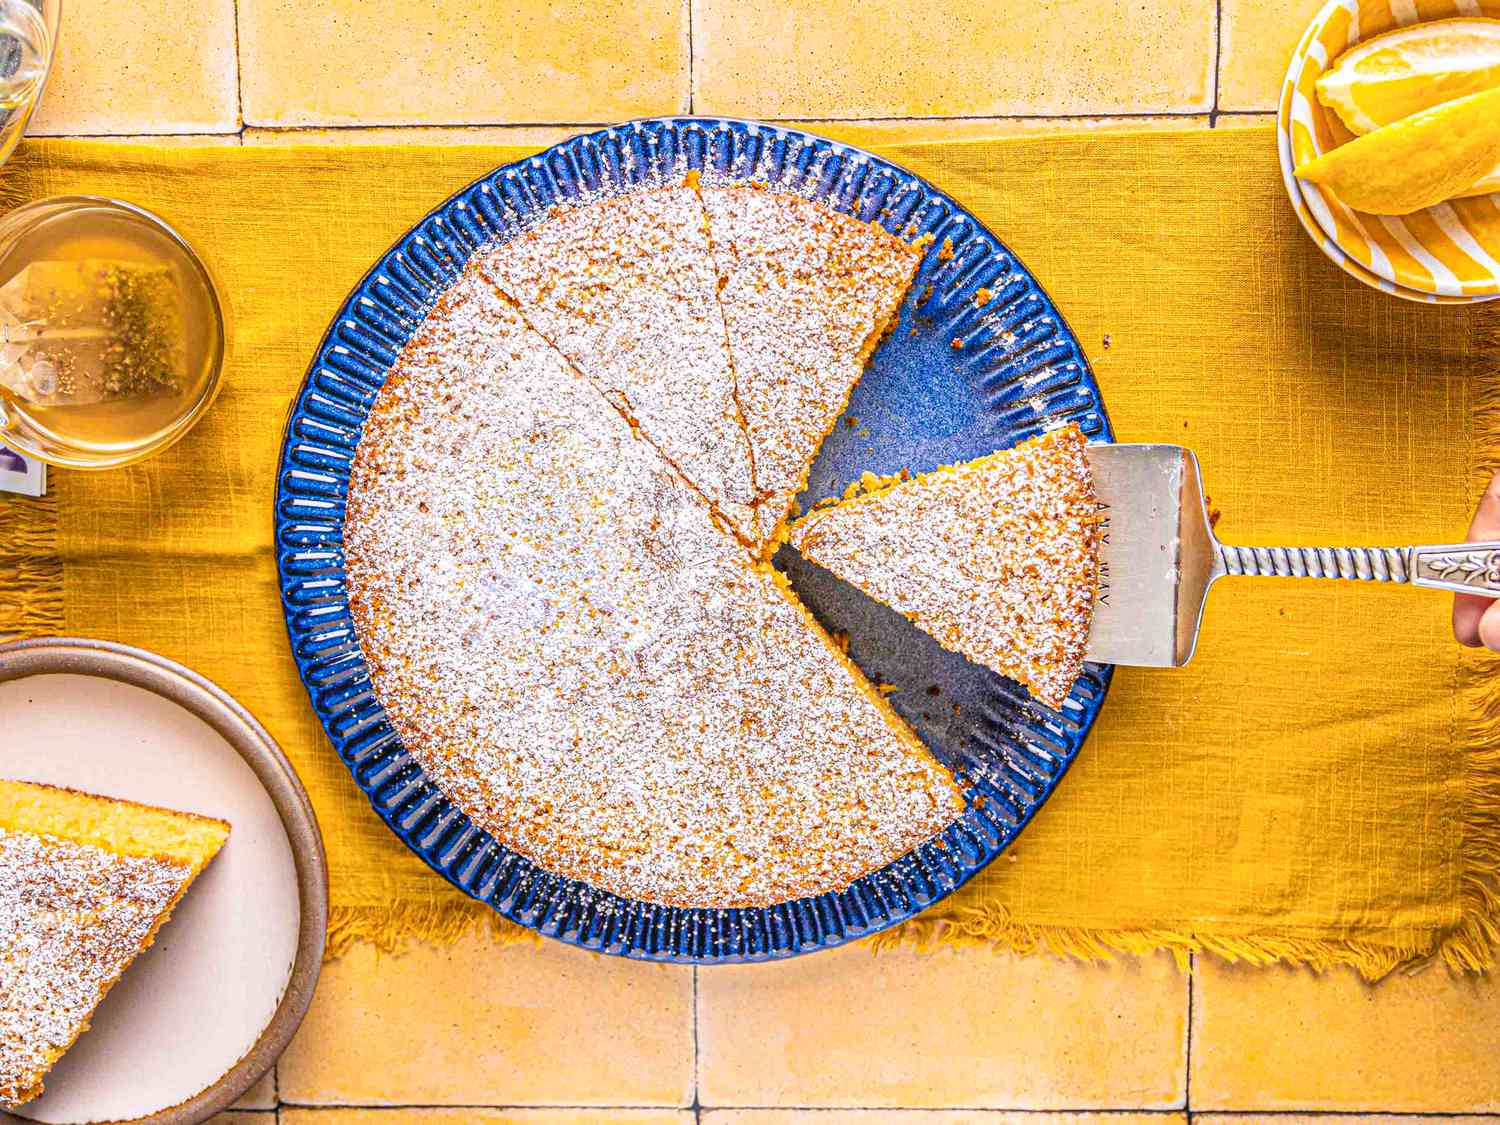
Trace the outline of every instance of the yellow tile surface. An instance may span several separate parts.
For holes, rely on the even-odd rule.
[[[819,120],[787,123],[794,127],[847,143],[865,146],[950,141],[980,141],[999,137],[1030,136],[1058,133],[1208,128],[1208,115],[1142,115],[1125,117],[1117,116],[1083,117],[993,117],[952,120],[921,120],[875,119],[860,121]]]
[[[89,139],[115,143],[132,143],[179,147],[234,147],[242,143],[239,133],[232,133],[210,134],[145,134],[117,135],[101,134]]]
[[[864,121],[839,121],[827,120],[786,122],[789,126],[848,143],[866,146],[960,140],[973,141],[1002,137],[1081,132],[1208,128],[1210,118],[1205,114],[1058,118],[1001,117],[936,120],[873,119]],[[450,127],[434,126],[306,128],[295,129],[247,127],[241,141],[246,145],[305,144],[477,144],[549,146],[601,127],[595,124]]]
[[[54,68],[29,131],[34,135],[72,135],[231,132],[238,128],[234,0],[187,0],[175,3],[123,3],[119,0],[65,0]]]
[[[836,0],[696,0],[694,5],[695,107],[700,111],[768,118],[846,118],[967,115],[1140,113],[1205,111],[1212,106],[1212,56],[1215,0],[1047,0],[1024,4],[953,4],[914,8],[903,0],[867,0],[855,6]]]
[[[1218,107],[1223,110],[1276,110],[1278,103],[1279,91],[1294,49],[1312,19],[1323,5],[1324,0],[1222,0],[1223,23]]]
[[[1275,126],[1276,118],[1275,113],[1237,113],[1220,115],[1217,119],[1215,127],[1221,129],[1239,129],[1243,128],[1262,129]]]
[[[467,1108],[410,1108],[388,1109],[356,1108],[318,1109],[287,1108],[282,1111],[280,1125],[695,1125],[692,1110],[546,1108],[530,1109],[480,1109]]]
[[[979,949],[928,953],[855,947],[774,964],[699,971],[699,1099],[708,1106],[866,1107],[1174,1108],[1183,1104],[1187,980],[1164,955],[1102,968],[1038,957],[1020,958]]]
[[[956,140],[975,141],[1001,137],[1096,131],[1125,131],[1209,127],[1207,114],[1045,118],[1000,117],[935,120],[874,119],[859,121],[824,120],[785,122],[789,126],[845,142],[864,145],[935,142]],[[453,127],[435,126],[313,128],[278,129],[249,127],[243,133],[244,144],[488,144],[548,146],[600,128],[598,124],[575,124]]]
[[[275,1070],[269,1071],[234,1104],[236,1109],[274,1109],[277,1104]]]
[[[487,935],[474,935],[447,947],[419,946],[401,956],[383,955],[363,946],[325,967],[311,1012],[278,1067],[282,1100],[299,1104],[516,1105],[520,1104],[688,1106],[692,1099],[692,971],[587,954],[551,942],[503,946]]]
[[[837,1121],[849,1125],[1187,1125],[1186,1113],[1124,1113],[1012,1112],[993,1110],[837,1110]],[[827,1125],[832,1115],[828,1111],[800,1109],[768,1110],[705,1110],[702,1120],[704,1125]]]
[[[1422,1115],[1415,1123],[1411,1116],[1377,1114],[1365,1115],[1356,1114],[1340,1115],[1332,1121],[1325,1114],[1282,1114],[1205,1113],[1192,1115],[1195,1125],[1419,1125],[1486,1125],[1500,1124],[1500,1116],[1486,1115]]]
[[[1399,1111],[1453,1113],[1500,1111],[1500,985],[1491,980],[1457,980],[1440,971],[1392,977],[1372,989],[1345,971],[1322,976],[1286,969],[1253,969],[1200,959],[1195,989],[1192,1089],[1194,1108],[1261,1110],[1309,1109],[1384,1112]]]
[[[438,126],[364,127],[275,129],[250,127],[243,132],[243,143],[249,145],[306,144],[480,144],[548,146],[582,133],[594,131],[599,125],[578,125],[442,127]]]
[[[561,0],[557,3],[475,4],[467,0],[441,0],[420,6],[400,0],[239,0],[243,103],[247,123],[272,126],[335,124],[477,124],[510,122],[603,121],[682,111],[688,103],[687,0]]]

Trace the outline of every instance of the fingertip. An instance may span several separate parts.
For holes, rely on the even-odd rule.
[[[1500,653],[1500,603],[1492,603],[1484,612],[1479,621],[1477,631],[1479,639],[1485,647]]]
[[[1490,600],[1471,595],[1455,594],[1452,612],[1452,625],[1454,636],[1459,643],[1468,647],[1477,647],[1482,644],[1479,631],[1480,621],[1491,604]]]
[[[1500,471],[1493,475],[1481,496],[1468,532],[1468,541],[1480,541],[1492,539],[1500,532]]]

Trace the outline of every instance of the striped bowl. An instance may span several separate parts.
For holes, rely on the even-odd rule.
[[[1351,45],[1395,28],[1429,20],[1478,15],[1500,18],[1500,0],[1330,0],[1311,23],[1294,52],[1282,90],[1277,121],[1279,158],[1286,188],[1300,222],[1331,260],[1355,278],[1404,299],[1441,304],[1464,304],[1500,298],[1500,193],[1444,203],[1407,216],[1375,216],[1346,208],[1331,192],[1296,178],[1292,169],[1351,138],[1341,121],[1315,98],[1315,81]]]

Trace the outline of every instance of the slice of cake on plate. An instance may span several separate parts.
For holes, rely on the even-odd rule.
[[[715,523],[699,494],[489,286],[472,274],[448,290],[396,363],[365,424],[351,476],[344,540],[352,615],[375,693],[405,746],[431,780],[481,828],[548,871],[630,898],[688,907],[753,907],[841,889],[941,832],[965,807],[955,782],[783,587],[783,581]]]
[[[755,494],[750,451],[739,407],[717,293],[718,278],[709,251],[704,213],[692,188],[671,186],[554,210],[536,227],[475,256],[476,267],[520,309],[526,321],[599,388],[630,421],[743,535],[753,535]]]
[[[788,541],[806,557],[908,617],[943,645],[1026,685],[1033,695],[1051,707],[1060,708],[1083,667],[1098,581],[1098,507],[1083,433],[1072,424],[998,453],[906,480],[885,481],[867,493],[815,511],[790,526]]]
[[[45,1075],[88,1027],[91,1014],[128,967],[150,945],[182,896],[227,840],[231,826],[223,821],[30,783],[0,780],[0,1106],[14,1107],[40,1096]]]
[[[882,229],[806,199],[761,188],[703,186],[701,195],[720,279],[720,295],[740,403],[749,433],[759,496],[759,535],[770,537],[803,487],[818,449],[844,409],[873,352],[894,323],[921,258],[921,251]]]

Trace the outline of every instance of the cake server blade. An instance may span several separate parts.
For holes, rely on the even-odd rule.
[[[1240,547],[1219,543],[1209,520],[1198,459],[1192,451],[1174,444],[1094,444],[1087,449],[1101,508],[1101,574],[1087,654],[1091,661],[1152,667],[1182,666],[1193,656],[1209,589],[1218,579],[1228,576],[1302,577],[1399,583],[1500,598],[1500,541],[1407,547]]]

